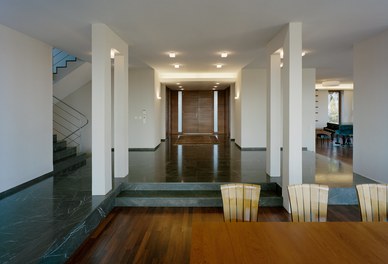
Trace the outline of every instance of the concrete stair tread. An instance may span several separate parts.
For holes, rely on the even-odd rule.
[[[221,190],[125,190],[120,193],[117,197],[133,197],[152,198],[156,197],[165,198],[171,198],[169,197],[178,198],[185,198],[200,197],[205,198],[207,197],[212,198],[216,197],[217,198],[221,198]],[[281,197],[274,191],[261,191],[260,197]]]
[[[77,148],[75,147],[65,147],[67,148],[57,151],[56,150],[53,154],[53,159],[54,163],[60,162],[61,161],[70,157],[76,156],[77,154]]]
[[[128,183],[116,198],[115,203],[116,206],[124,206],[135,207],[139,206],[154,207],[222,207],[222,201],[220,187],[219,183],[210,184],[208,183],[197,183],[193,184],[181,183],[140,183],[134,184]],[[261,191],[260,198],[260,206],[282,206],[283,200],[278,190],[280,188],[269,188]]]
[[[54,164],[54,174],[56,174],[67,171],[76,169],[85,165],[86,165],[86,163],[87,155],[84,153],[78,155],[67,158]]]

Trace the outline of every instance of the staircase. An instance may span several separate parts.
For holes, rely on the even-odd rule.
[[[85,165],[87,156],[85,153],[79,154],[80,148],[80,143],[82,136],[82,130],[89,122],[85,115],[84,115],[68,104],[57,97],[53,95],[53,149],[54,175],[56,175],[74,170]],[[77,58],[59,49],[53,48],[52,54],[53,56],[53,74],[55,77],[61,67],[64,72],[68,66],[68,63],[77,61]]]
[[[222,207],[222,201],[220,187],[221,183],[125,183],[115,201],[115,206],[126,207]],[[260,202],[260,207],[278,207],[283,206],[283,199],[281,195],[281,188],[275,183],[260,183],[261,187]]]
[[[85,153],[77,154],[77,147],[73,146],[68,148],[66,140],[62,140],[58,141],[57,135],[53,135],[53,155],[54,169],[53,174],[56,175],[69,172],[79,168],[86,165],[86,161],[87,157]]]

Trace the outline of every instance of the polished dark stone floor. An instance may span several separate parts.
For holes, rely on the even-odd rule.
[[[109,211],[110,205],[102,205],[111,196],[91,196],[91,165],[89,160],[87,166],[67,175],[52,177],[5,198],[0,200],[0,263],[61,263],[71,255],[71,247],[82,242],[82,237],[88,234]],[[129,163],[130,175],[124,180],[130,182],[274,182],[281,183],[281,178],[269,178],[265,172],[265,151],[240,151],[234,143],[221,138],[218,145],[176,145],[174,139],[162,143],[156,151],[129,151]],[[327,184],[331,187],[350,187],[356,184],[371,181],[363,177],[353,174],[351,166],[326,156],[319,155],[312,152],[303,151],[303,182]]]
[[[265,173],[266,151],[242,151],[232,142],[224,138],[220,137],[220,144],[214,145],[209,144],[195,145],[177,145],[175,137],[162,143],[156,151],[131,151],[129,154],[129,164],[130,174],[128,178],[129,182],[250,182],[254,183],[275,182],[281,185],[281,177],[271,178]],[[326,184],[330,187],[350,187],[360,183],[371,182],[371,181],[352,172],[352,166],[331,157],[320,155],[310,151],[303,151],[303,183],[315,183]]]

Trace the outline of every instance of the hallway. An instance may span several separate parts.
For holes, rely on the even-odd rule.
[[[128,179],[129,182],[248,182],[252,183],[275,182],[281,185],[281,177],[268,177],[265,171],[265,166],[266,152],[262,150],[256,150],[242,151],[231,141],[220,135],[219,137],[219,144],[204,144],[182,145],[175,144],[178,136],[173,136],[168,140],[160,144],[159,148],[155,151],[130,151],[129,156],[129,167],[130,173]],[[368,182],[368,179],[353,173],[351,164],[339,161],[335,154],[342,150],[337,150],[335,153],[318,146],[316,152],[320,151],[323,155],[308,151],[303,151],[303,183],[315,183],[326,184],[330,187],[350,187],[359,183]],[[341,154],[346,156],[351,154]]]

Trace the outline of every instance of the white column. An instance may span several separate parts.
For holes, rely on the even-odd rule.
[[[183,119],[182,121],[183,111],[183,105],[182,107],[183,99],[183,93],[182,91],[178,91],[178,133],[182,133],[183,129],[183,123],[182,125]]]
[[[107,39],[106,32],[106,26],[102,24],[93,24],[92,27],[92,195],[104,195],[112,189],[111,146],[111,72],[110,49]]]
[[[286,209],[289,209],[289,201],[287,187],[289,185],[302,183],[302,55],[302,24],[297,22],[289,24],[284,44],[284,65],[283,69],[284,73],[283,102],[283,148],[282,171],[282,184],[283,204]]]
[[[213,106],[214,104],[213,113],[214,117],[213,120],[214,118],[213,127],[214,133],[218,133],[218,91],[214,91],[214,97],[213,102],[214,100]]]
[[[127,68],[128,63],[125,63],[125,56],[116,55],[114,59],[114,177],[123,177],[127,176],[129,171],[128,156],[128,122],[129,118],[128,113],[128,66]]]
[[[267,135],[266,158],[266,172],[269,176],[274,177],[279,177],[281,174],[281,151],[280,151],[282,139],[281,120],[281,75],[280,58],[280,54],[274,53],[276,54],[268,54],[267,57],[268,68],[267,75]]]

